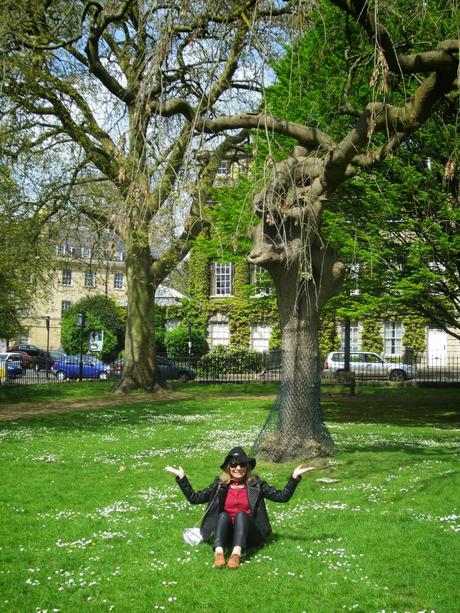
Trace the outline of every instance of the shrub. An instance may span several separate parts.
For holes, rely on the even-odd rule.
[[[155,341],[156,349],[157,353],[166,353],[165,340],[165,335],[166,331],[165,326],[165,307],[155,305],[154,315],[155,335]]]
[[[85,354],[89,350],[89,334],[94,331],[103,331],[104,335],[103,351],[97,355],[100,359],[110,360],[114,359],[118,353],[123,348],[125,323],[123,310],[110,298],[103,295],[97,295],[81,299],[65,312],[62,318],[61,337],[61,343],[67,354],[78,354],[80,350],[80,333],[82,337],[82,349]],[[78,313],[84,313],[86,317],[85,326],[81,332],[76,322]]]
[[[157,328],[155,331],[155,341],[156,349],[157,353],[165,353],[166,351],[165,339],[166,331],[164,328]]]
[[[232,374],[236,374],[252,372],[260,372],[263,368],[263,357],[261,353],[244,348],[229,346],[217,346],[214,350],[201,358],[198,364],[198,368],[208,372],[214,372]]]
[[[190,338],[192,344],[191,349],[192,356],[201,356],[208,351],[208,345],[205,337],[203,333],[196,329],[192,329],[189,335],[188,327],[180,326],[178,327],[167,331],[164,336],[164,345],[165,345],[168,357],[175,358],[187,355],[189,351],[188,343]]]

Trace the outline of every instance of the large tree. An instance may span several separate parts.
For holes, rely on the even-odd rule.
[[[448,123],[452,110],[444,103],[418,133],[410,138],[400,152],[400,156],[386,161],[379,173],[374,173],[374,183],[368,182],[364,191],[360,185],[357,192],[363,194],[370,207],[378,197],[381,214],[364,220],[357,233],[363,265],[359,271],[376,295],[376,282],[380,280],[380,301],[383,308],[416,313],[431,324],[442,329],[455,338],[460,339],[460,216],[458,152],[458,135],[453,125]],[[377,249],[369,250],[370,237],[377,237],[379,252],[375,259]]]
[[[439,116],[433,116],[419,132],[406,141],[399,155],[386,160],[363,181],[358,177],[351,181],[335,200],[333,210],[329,210],[325,216],[325,231],[349,264],[347,280],[340,294],[330,301],[329,306],[336,306],[341,315],[355,319],[372,316],[393,317],[415,315],[421,320],[444,330],[454,338],[460,338],[460,245],[459,170],[456,164],[456,141],[459,137],[446,124],[446,105],[440,105]]]
[[[278,67],[280,82],[273,89],[267,103],[273,111],[291,120],[292,136],[296,125],[298,144],[287,158],[272,164],[273,169],[264,189],[254,198],[255,211],[261,221],[253,230],[253,246],[248,260],[267,268],[277,289],[282,332],[283,363],[281,384],[276,406],[257,444],[258,451],[275,460],[314,454],[330,453],[334,445],[323,421],[320,408],[320,357],[318,347],[318,333],[323,305],[342,287],[346,273],[345,263],[333,247],[331,238],[338,202],[345,194],[346,182],[373,182],[368,171],[388,157],[395,155],[399,147],[404,148],[438,105],[445,104],[458,109],[458,39],[450,40],[458,32],[452,27],[455,4],[434,3],[425,11],[419,2],[366,2],[358,0],[334,0],[321,3],[310,16],[313,27],[306,40],[295,45]],[[354,214],[388,221],[391,217],[382,214],[381,207],[387,206],[388,200],[383,197],[369,202],[355,202]],[[354,234],[353,218],[348,218],[349,233]],[[305,114],[301,123],[298,118],[300,106]],[[277,152],[272,142],[273,158]],[[392,228],[387,226],[387,237]],[[385,238],[385,227],[380,237]]]
[[[6,137],[2,144],[15,163],[26,165],[33,152],[55,158],[46,171],[53,173],[53,193],[47,208],[50,215],[71,204],[97,223],[118,233],[125,242],[128,290],[128,314],[125,345],[126,363],[121,388],[156,388],[156,370],[153,309],[155,289],[189,250],[192,241],[201,229],[210,189],[222,158],[247,137],[243,128],[257,124],[258,119],[248,115],[249,123],[232,116],[222,124],[211,119],[226,111],[251,110],[264,73],[263,58],[271,31],[282,32],[279,17],[291,11],[290,0],[269,1],[171,0],[159,3],[140,0],[99,1],[43,0],[2,3],[0,40],[2,76],[2,118]],[[151,241],[169,206],[176,218],[182,217],[182,228],[154,259]],[[105,182],[108,199],[99,199],[96,205],[81,204],[78,196],[83,184],[93,181]],[[229,128],[230,134],[223,139],[217,136]]]

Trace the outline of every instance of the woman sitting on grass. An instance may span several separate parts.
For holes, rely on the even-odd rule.
[[[214,534],[215,568],[222,568],[226,566],[231,570],[239,567],[242,550],[249,546],[256,546],[261,544],[265,538],[272,533],[264,498],[276,502],[287,502],[294,493],[303,473],[314,470],[314,467],[296,467],[284,490],[277,490],[251,473],[256,464],[255,458],[249,458],[241,447],[235,447],[229,453],[220,467],[224,473],[218,477],[205,489],[195,492],[188,480],[182,467],[176,468],[169,466],[164,467],[166,471],[176,476],[176,480],[187,499],[193,504],[209,503],[199,529],[205,542]],[[224,555],[225,547],[231,547],[231,554],[227,564]]]

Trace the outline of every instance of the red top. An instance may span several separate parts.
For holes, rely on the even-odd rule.
[[[242,511],[248,515],[252,515],[252,511],[249,503],[247,489],[246,487],[239,489],[234,489],[229,486],[224,506],[224,511],[228,513],[233,523],[237,513]]]

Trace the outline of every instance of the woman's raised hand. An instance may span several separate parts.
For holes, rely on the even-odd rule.
[[[176,468],[173,467],[168,465],[169,466],[166,466],[164,470],[169,473],[174,475],[180,479],[182,479],[185,475],[185,473],[182,467]]]
[[[294,470],[292,475],[294,479],[298,479],[302,474],[315,470],[315,467],[309,466],[310,467],[305,467],[301,465],[298,465]]]

